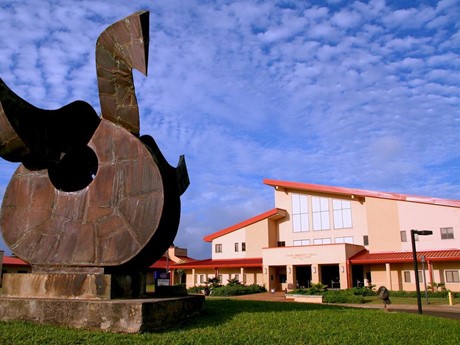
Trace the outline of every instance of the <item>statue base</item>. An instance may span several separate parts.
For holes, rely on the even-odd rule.
[[[0,321],[7,321],[19,320],[92,330],[98,330],[117,333],[135,333],[153,331],[173,326],[191,317],[201,313],[204,302],[204,295],[187,295],[171,286],[157,294],[146,294],[140,298],[113,298],[113,284],[115,279],[119,282],[120,278],[105,274],[80,274],[32,273],[30,274],[5,274],[0,299]]]

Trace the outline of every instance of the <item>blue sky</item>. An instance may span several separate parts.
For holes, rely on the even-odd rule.
[[[136,91],[141,115],[141,134],[152,134],[171,165],[175,165],[180,154],[185,155],[192,184],[182,197],[181,223],[175,244],[189,249],[189,255],[199,259],[211,257],[210,245],[202,240],[204,236],[274,207],[273,190],[261,182],[265,178],[394,192],[460,200],[460,5],[458,0],[427,1],[231,1],[165,0],[147,1],[1,0],[0,5],[0,77],[19,95],[37,107],[55,109],[77,99],[87,101],[100,113],[94,57],[97,37],[108,25],[141,9],[150,11],[149,73],[147,77],[135,72]],[[0,159],[0,198],[17,165]]]

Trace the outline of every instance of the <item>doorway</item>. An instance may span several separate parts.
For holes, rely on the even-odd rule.
[[[320,269],[321,275],[321,280],[322,284],[326,285],[330,288],[340,288],[340,281],[339,276],[340,278],[339,269],[339,265],[321,265]]]
[[[296,288],[309,288],[311,285],[312,276],[311,271],[311,266],[297,266],[296,269],[296,277],[295,275],[296,283]]]

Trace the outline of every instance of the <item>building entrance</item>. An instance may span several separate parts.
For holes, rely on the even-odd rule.
[[[312,276],[311,271],[311,266],[297,266],[296,269],[296,274],[295,281],[296,279],[296,284],[295,288],[309,288],[311,285]]]
[[[322,284],[326,285],[330,288],[340,288],[340,281],[339,266],[337,265],[322,265],[320,270],[321,274],[321,277],[320,277]]]
[[[363,287],[364,285],[364,269],[363,265],[353,265],[352,268],[352,281],[353,287]]]

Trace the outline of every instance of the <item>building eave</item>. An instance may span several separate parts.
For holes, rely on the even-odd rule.
[[[278,189],[278,188],[306,191],[338,195],[364,198],[368,197],[410,202],[447,206],[454,207],[460,207],[460,201],[458,200],[447,199],[430,197],[409,195],[397,193],[386,192],[349,188],[314,184],[293,182],[269,179],[264,179],[263,183]]]
[[[275,220],[286,217],[287,212],[283,209],[275,208],[270,210],[248,219],[227,228],[223,229],[211,234],[204,237],[203,240],[206,242],[211,242],[215,239],[222,236],[245,227],[267,218]]]

